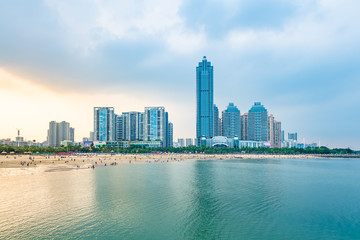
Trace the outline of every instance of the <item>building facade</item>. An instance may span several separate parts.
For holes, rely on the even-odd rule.
[[[268,141],[268,113],[265,107],[259,102],[255,102],[251,109],[249,110],[248,117],[248,140],[253,141],[261,141],[265,142]]]
[[[144,124],[143,120],[144,116],[144,114],[140,112],[137,112],[133,111],[131,112],[123,112],[122,116],[122,120],[123,124],[122,125],[122,130],[123,134],[122,135],[122,139],[126,140],[133,141],[143,140]]]
[[[213,134],[214,132],[213,136],[221,136],[222,133],[221,128],[221,119],[220,119],[218,107],[214,104],[214,110],[213,114],[214,118],[213,123],[214,125],[213,130]]]
[[[212,138],[214,134],[213,131],[214,124],[213,122],[214,118],[213,113],[214,109],[213,96],[213,66],[211,66],[211,62],[207,61],[206,57],[204,55],[203,59],[196,68],[196,86],[197,108],[196,133],[197,145],[200,145],[200,141],[202,137],[208,138]]]
[[[48,135],[47,139],[48,141],[48,145],[54,147],[60,147],[62,141],[68,141],[72,143],[74,142],[74,138],[75,132],[74,128],[71,128],[69,123],[65,121],[60,122],[52,121],[49,124]]]
[[[70,140],[73,144],[75,141],[75,132],[74,128],[70,127]]]
[[[274,117],[271,113],[268,117],[268,142],[270,142],[271,147],[274,147],[275,143],[275,139],[274,122]]]
[[[185,145],[185,140],[182,138],[178,138],[177,142],[178,142],[179,147],[184,147]]]
[[[120,141],[124,140],[123,129],[124,131],[123,120],[123,116],[121,115],[115,115],[115,131],[116,131],[115,135],[115,139],[116,141]]]
[[[94,140],[97,141],[115,141],[116,136],[115,125],[115,121],[116,121],[113,107],[94,107]]]
[[[165,109],[164,107],[147,107],[145,108],[144,119],[144,140],[147,141],[159,141],[163,142],[164,146],[167,144],[167,132],[168,124]]]
[[[240,111],[233,103],[229,103],[229,104],[226,109],[222,112],[222,136],[224,136],[228,138],[240,137],[241,135],[241,128]]]
[[[167,147],[173,147],[173,123],[169,122],[168,124],[168,128],[167,141]]]
[[[281,122],[279,121],[274,121],[274,145],[273,147],[281,148],[282,137]]]
[[[288,140],[292,140],[296,142],[298,140],[297,136],[297,132],[293,133],[288,133]]]
[[[244,140],[248,140],[248,113],[244,113],[246,114],[241,115],[240,119],[241,121],[241,135],[240,139],[246,141]]]
[[[186,138],[185,141],[185,145],[186,147],[194,145],[193,143],[193,139],[191,138]]]

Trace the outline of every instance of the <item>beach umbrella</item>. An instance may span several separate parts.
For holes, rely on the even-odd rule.
[[[10,154],[14,154],[16,152],[11,151],[13,152],[10,152]]]
[[[8,153],[4,151],[0,154],[6,154]]]

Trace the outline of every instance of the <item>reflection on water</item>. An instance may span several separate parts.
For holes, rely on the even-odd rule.
[[[28,174],[7,170],[0,173],[0,238],[74,238],[91,239],[95,238],[112,239],[360,239],[360,209],[359,205],[360,195],[359,180],[360,160],[307,160],[243,160],[221,161],[201,161],[160,164],[121,165],[113,167],[57,172],[45,172],[38,169]]]

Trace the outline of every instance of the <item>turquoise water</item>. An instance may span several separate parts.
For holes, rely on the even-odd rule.
[[[257,239],[360,239],[360,159],[310,160],[249,160],[203,161],[149,164],[133,164],[60,172],[40,172],[30,175],[0,176],[0,239],[12,238],[21,239]]]

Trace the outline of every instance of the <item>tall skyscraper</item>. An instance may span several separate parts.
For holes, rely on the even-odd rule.
[[[268,116],[268,140],[270,143],[272,148],[273,147],[274,147],[275,142],[275,138],[274,123],[274,118],[272,114]]]
[[[285,133],[283,129],[281,132],[281,141],[285,141]]]
[[[249,111],[248,116],[248,139],[252,141],[264,141],[264,142],[268,141],[268,113],[265,107],[259,102],[255,102],[255,103]]]
[[[115,141],[116,134],[115,127],[115,120],[114,108],[112,107],[94,107],[94,135],[95,141]]]
[[[248,140],[248,113],[243,113],[245,114],[241,115],[241,138],[239,139],[244,140]]]
[[[214,136],[221,136],[221,120],[219,116],[219,112],[218,108],[214,103],[214,113],[213,111],[214,118],[213,122],[214,126],[213,128]]]
[[[282,132],[281,129],[281,122],[279,121],[274,121],[274,147],[282,148],[281,147]]]
[[[213,113],[214,109],[213,96],[213,67],[210,62],[209,63],[204,55],[202,62],[199,62],[199,64],[196,68],[196,85],[197,87],[196,91],[197,101],[197,120],[196,131],[197,145],[200,145],[200,141],[201,137],[212,138],[214,133],[213,132]]]
[[[167,144],[167,132],[168,124],[165,109],[164,107],[147,107],[145,108],[144,119],[144,140],[147,141],[155,141],[157,140],[162,141],[164,146],[168,145]]]
[[[241,127],[240,114],[240,110],[233,104],[235,103],[229,103],[228,107],[222,112],[222,135],[229,138],[240,137],[241,135]]]
[[[74,140],[74,128],[70,128],[70,123],[64,121],[60,122],[51,121],[49,124],[48,135],[47,140],[48,138],[48,145],[54,147],[60,147],[61,145],[61,141],[63,141],[68,140],[73,142]]]

